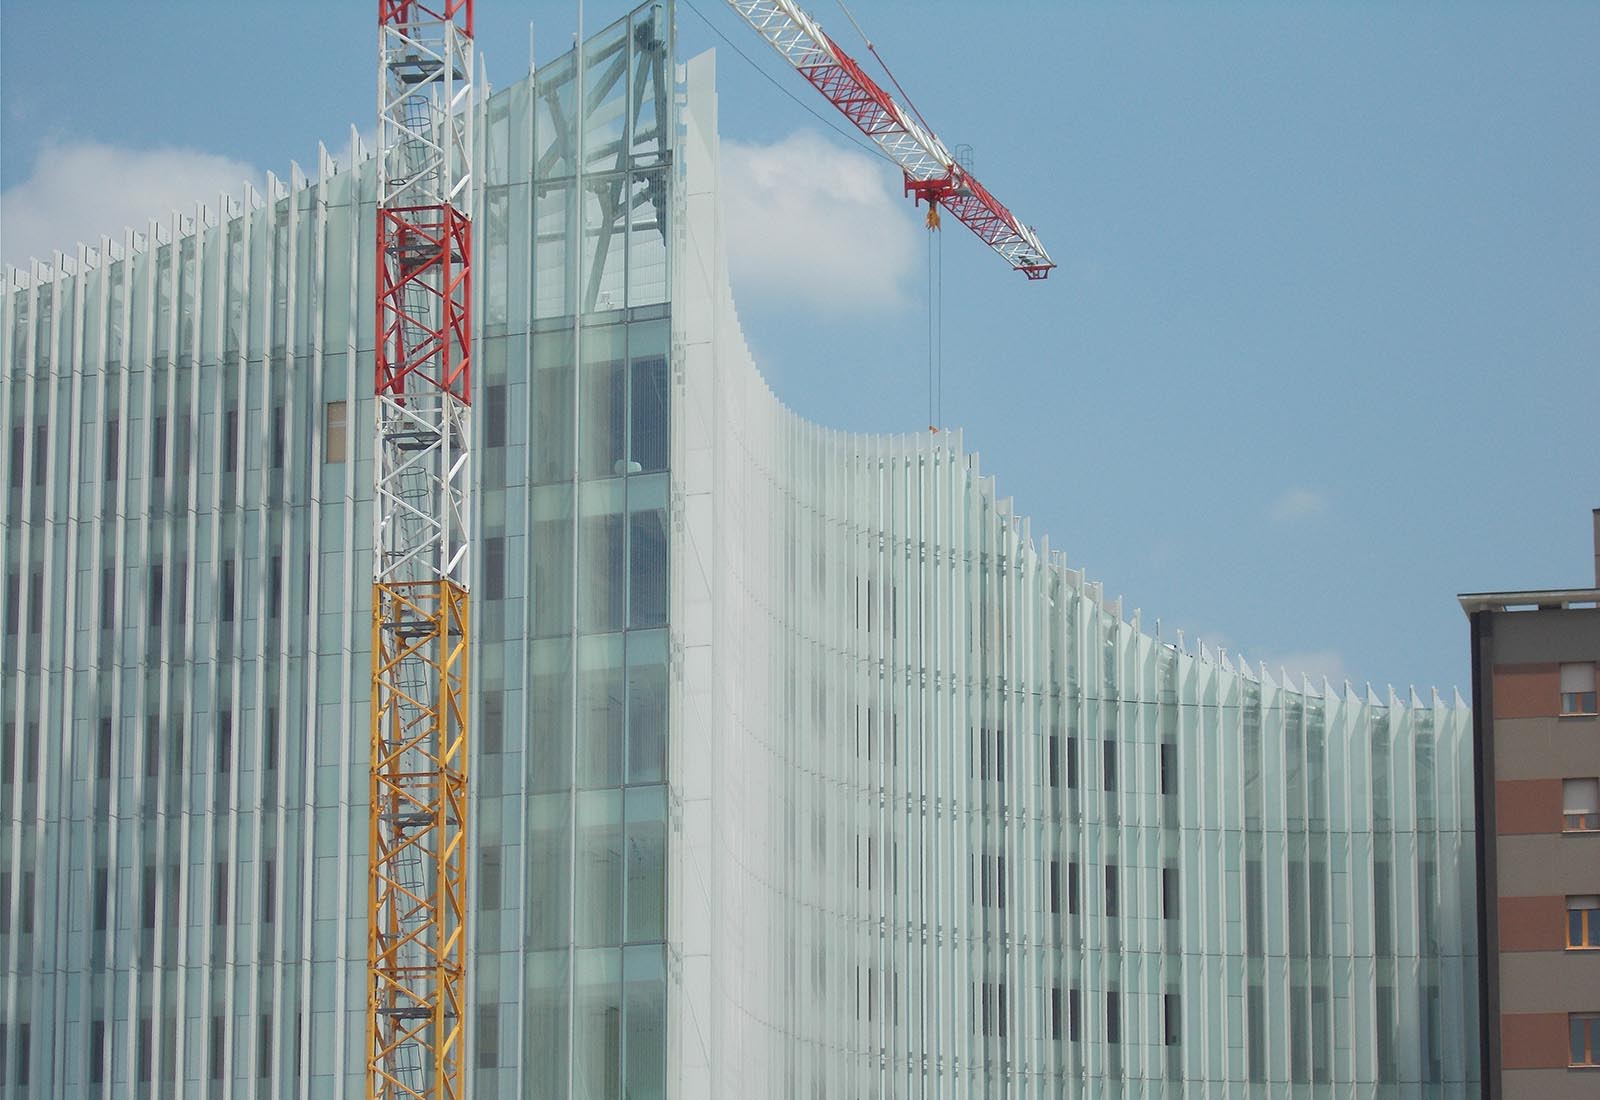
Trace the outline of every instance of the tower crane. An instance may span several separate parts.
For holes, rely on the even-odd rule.
[[[796,70],[904,171],[904,191],[918,203],[929,202],[929,228],[937,228],[939,206],[964,224],[1014,268],[1031,280],[1044,279],[1055,265],[1031,228],[1023,224],[962,166],[916,112],[906,110],[880,86],[803,10],[790,0],[727,0],[729,6]]]
[[[464,1100],[465,1044],[469,579],[472,515],[471,297],[474,94],[473,0],[379,0],[377,199],[375,305],[374,570],[372,596],[366,1095],[370,1100]]]

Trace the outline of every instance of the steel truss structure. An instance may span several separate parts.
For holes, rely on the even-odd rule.
[[[824,32],[815,20],[790,0],[728,0],[729,6],[904,171],[906,193],[946,209],[1010,264],[1031,279],[1044,279],[1055,265],[1031,228],[1023,224],[953,158],[940,139],[903,108]]]
[[[374,1100],[460,1100],[464,1097],[465,1019],[471,477],[471,182],[474,78],[472,0],[381,0],[375,368],[376,471],[370,752],[368,1094]]]

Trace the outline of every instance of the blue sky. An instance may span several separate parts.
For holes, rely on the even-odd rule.
[[[1589,510],[1600,502],[1600,3],[911,4],[856,0],[851,9],[945,142],[975,145],[977,176],[1039,233],[1061,266],[1046,283],[1026,283],[951,222],[944,232],[944,415],[1057,548],[1152,619],[1262,660],[1402,687],[1468,683],[1466,629],[1456,592],[1589,583]],[[235,177],[315,162],[316,140],[343,145],[350,123],[371,130],[375,88],[372,4],[4,1],[0,5],[0,176],[6,259],[34,231],[60,233],[59,247],[115,226],[94,220],[160,214],[182,195],[209,198]],[[741,194],[735,288],[748,337],[779,394],[802,414],[841,428],[916,431],[926,426],[925,238],[895,181],[722,46],[693,11],[680,7],[681,52],[718,45],[723,121]],[[479,0],[479,39],[492,79],[504,84],[526,69],[530,19],[541,59],[565,49],[577,21],[572,5]],[[715,0],[693,4],[805,103],[826,106]],[[811,8],[847,50],[861,45],[833,0]],[[595,29],[627,6],[588,0],[587,25]],[[787,241],[821,242],[804,256]],[[74,175],[106,185],[67,188]]]

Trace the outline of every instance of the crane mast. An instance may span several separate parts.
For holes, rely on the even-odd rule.
[[[1023,224],[953,158],[939,138],[864,72],[859,64],[835,43],[814,19],[790,0],[727,0],[730,7],[904,171],[905,193],[950,212],[1014,268],[1032,279],[1045,279],[1054,264],[1031,228]]]
[[[471,176],[474,119],[473,0],[380,0],[375,315],[375,500],[370,753],[369,926],[366,1095],[373,1100],[464,1100],[465,1035],[469,578],[471,554]]]

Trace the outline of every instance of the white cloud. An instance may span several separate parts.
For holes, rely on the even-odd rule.
[[[1276,677],[1281,669],[1288,677],[1291,683],[1298,684],[1302,676],[1309,678],[1313,685],[1319,688],[1324,678],[1332,684],[1340,686],[1348,676],[1347,668],[1341,653],[1333,650],[1323,650],[1271,656],[1262,659],[1259,664],[1264,665],[1270,674]]]
[[[1329,510],[1329,500],[1322,494],[1309,488],[1297,487],[1288,490],[1273,500],[1268,509],[1270,518],[1277,523],[1291,523],[1320,516]]]
[[[261,174],[253,166],[216,155],[182,148],[132,149],[85,141],[50,141],[40,147],[30,176],[0,195],[0,259],[21,266],[32,257],[47,259],[54,250],[71,251],[79,241],[97,244],[102,233],[119,240],[127,225],[144,231],[150,218],[167,219],[174,209],[190,215],[198,199],[214,205],[219,190],[238,195],[245,180],[259,181]]]
[[[721,197],[731,278],[736,294],[778,298],[834,311],[867,311],[903,308],[912,301],[906,286],[918,266],[922,232],[892,170],[868,154],[835,146],[813,131],[800,131],[770,145],[724,140],[721,144]]]

